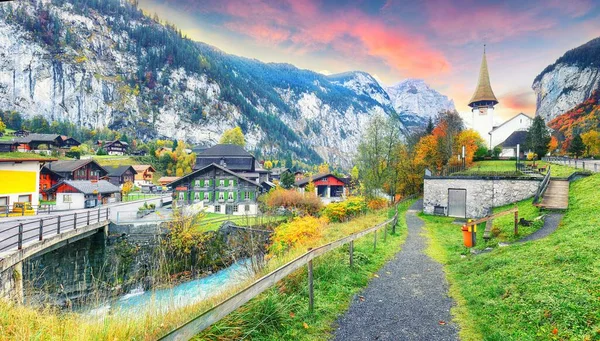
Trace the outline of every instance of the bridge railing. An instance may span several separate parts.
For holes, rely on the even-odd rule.
[[[70,214],[46,216],[39,219],[22,221],[13,221],[0,225],[0,252],[15,250],[21,250],[25,244],[36,241],[40,241],[65,232],[74,230],[104,221],[109,220],[110,216],[109,208],[99,208]]]

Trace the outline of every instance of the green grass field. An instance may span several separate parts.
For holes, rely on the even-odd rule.
[[[7,152],[9,153],[3,152],[5,153],[0,153],[0,158],[8,158],[21,159],[34,158],[38,158],[49,159],[54,158],[56,159],[57,157],[54,157],[46,155],[42,155],[34,153],[18,152]],[[57,158],[59,159],[67,159],[69,158],[60,157]]]
[[[200,232],[214,231],[218,229],[224,222],[229,221],[234,223],[239,226],[243,226],[248,227],[273,223],[285,220],[285,216],[260,216],[252,217],[240,216],[226,215],[214,213],[206,213],[206,216],[202,219],[200,223],[196,228]]]
[[[112,166],[129,165],[133,165],[140,163],[130,156],[103,155],[99,156],[94,155],[92,158],[102,166]]]
[[[484,161],[479,161],[474,163],[474,165],[464,172],[460,172],[466,174],[493,173],[505,173],[508,175],[519,175],[517,174],[509,174],[516,172],[515,161],[503,160],[488,160]],[[576,171],[582,171],[572,167],[555,164],[551,164],[551,177],[568,177]],[[536,167],[547,167],[549,163],[542,161],[535,161]],[[533,161],[526,161],[525,164],[532,165]]]
[[[600,231],[600,200],[596,197],[600,186],[600,174],[574,182],[571,186],[569,207],[558,229],[545,239],[496,249],[492,252],[475,256],[468,255],[464,258],[465,251],[460,230],[446,218],[424,217],[431,242],[428,251],[431,256],[444,264],[450,285],[450,295],[459,303],[452,311],[461,328],[460,337],[464,340],[600,340],[600,241],[597,237]]]
[[[0,137],[0,141],[8,141],[13,139],[14,138],[15,138],[12,134],[15,130],[7,128],[6,127],[4,135]],[[9,135],[10,134],[12,135]]]
[[[126,202],[138,200],[149,199],[155,198],[159,196],[160,195],[154,194],[149,194],[137,192],[132,192],[134,193],[130,193],[126,196],[123,196],[123,201]]]

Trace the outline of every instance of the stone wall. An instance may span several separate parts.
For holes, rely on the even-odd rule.
[[[486,215],[490,207],[497,207],[523,200],[534,196],[542,179],[522,178],[510,178],[496,179],[477,177],[478,178],[456,177],[437,177],[427,178],[424,179],[424,195],[423,204],[425,213],[430,214],[434,214],[434,206],[448,207],[448,189],[466,189],[466,210],[467,218],[479,218]]]
[[[23,270],[22,263],[20,262],[8,268],[1,272],[0,273],[0,298],[5,299],[12,300],[16,300],[17,302],[21,302],[23,297]]]

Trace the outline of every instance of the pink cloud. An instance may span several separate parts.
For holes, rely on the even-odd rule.
[[[530,90],[526,91],[512,92],[500,96],[499,101],[506,109],[516,112],[521,112],[530,114],[535,113],[536,107],[536,100],[534,92]]]

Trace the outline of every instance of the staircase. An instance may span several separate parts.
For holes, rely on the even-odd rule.
[[[537,206],[544,209],[551,210],[566,210],[568,207],[569,185],[569,180],[550,180],[550,181],[546,190],[544,193],[540,202]]]

